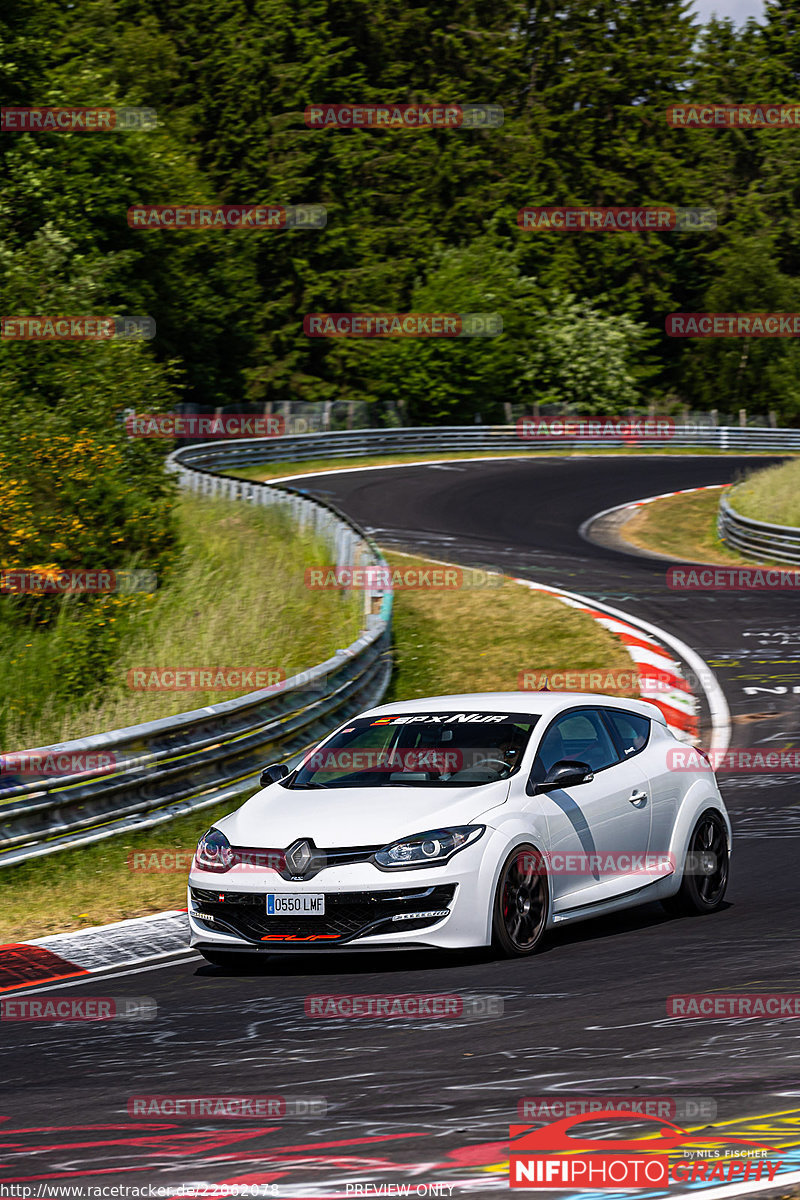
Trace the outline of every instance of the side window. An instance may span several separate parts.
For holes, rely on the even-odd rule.
[[[562,759],[570,759],[584,762],[596,771],[612,765],[621,759],[597,710],[581,709],[566,714],[556,719],[547,732],[537,753],[532,772],[532,780],[537,783],[541,782],[555,763]]]
[[[606,709],[605,714],[613,728],[616,736],[621,746],[624,757],[628,758],[641,751],[647,745],[650,734],[650,723],[649,719],[638,714],[618,710]]]

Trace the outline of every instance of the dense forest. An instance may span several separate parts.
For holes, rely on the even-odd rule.
[[[579,412],[617,412],[657,405],[777,414],[787,424],[800,414],[800,367],[792,339],[669,339],[663,332],[668,312],[795,310],[800,237],[793,207],[800,181],[800,129],[679,129],[666,122],[667,106],[689,100],[715,103],[797,101],[800,46],[799,3],[768,3],[763,25],[700,24],[682,0],[474,0],[402,6],[389,0],[201,0],[86,0],[78,6],[49,0],[6,0],[0,20],[0,90],[4,106],[148,106],[157,112],[156,128],[71,133],[6,131],[0,134],[0,266],[4,313],[147,313],[156,321],[157,337],[137,346],[3,343],[0,394],[5,428],[26,411],[48,412],[61,433],[89,414],[96,424],[125,408],[155,412],[181,401],[211,406],[353,399],[369,403],[371,420],[422,423],[504,420],[503,404],[566,403]],[[504,320],[502,337],[447,340],[309,339],[302,330],[307,312],[498,311]],[[716,210],[715,230],[587,234],[520,230],[516,212],[525,205],[692,205]],[[131,204],[324,204],[325,228],[185,230],[131,229],[125,216]],[[317,103],[491,104],[503,110],[499,126],[425,129],[308,127],[305,108]]]
[[[168,442],[126,437],[125,412],[280,411],[289,403],[329,409],[332,401],[356,402],[370,424],[499,422],[527,411],[594,413],[716,411],[793,424],[800,418],[800,359],[794,338],[669,338],[664,331],[668,313],[799,310],[800,229],[793,209],[800,182],[800,129],[677,128],[667,120],[667,108],[682,103],[788,102],[800,100],[800,0],[768,4],[763,24],[699,23],[683,0],[436,0],[402,6],[391,0],[163,0],[156,5],[143,0],[6,0],[0,19],[0,90],[4,112],[29,106],[144,108],[156,114],[145,126],[65,132],[24,129],[5,119],[0,134],[0,270],[3,315],[148,315],[155,337],[70,342],[25,340],[0,339],[0,562],[6,566],[117,566],[139,562],[161,574],[174,556],[173,497],[162,468]],[[464,339],[307,337],[303,319],[318,313],[439,312],[499,314],[503,333]],[[671,205],[712,209],[717,219],[704,229],[588,233],[519,228],[520,208],[549,205]],[[163,229],[129,221],[131,207],[180,204],[324,206],[326,221],[265,228]],[[503,119],[442,127],[319,127],[305,112],[311,105],[372,104],[486,105]]]

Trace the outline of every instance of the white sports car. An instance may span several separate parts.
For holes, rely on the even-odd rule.
[[[264,769],[261,790],[208,831],[200,841],[190,873],[188,905],[192,944],[212,963],[230,963],[232,954],[325,949],[460,948],[492,945],[508,956],[531,954],[547,929],[660,899],[673,913],[707,913],[719,908],[727,887],[731,824],[707,758],[674,738],[658,708],[646,702],[579,693],[503,692],[439,697],[383,705],[345,722],[291,771],[282,763]]]

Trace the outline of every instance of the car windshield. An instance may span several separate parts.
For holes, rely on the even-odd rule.
[[[426,712],[360,718],[352,721],[325,744],[308,754],[285,786],[293,788],[424,786],[451,787],[476,786],[507,778],[518,769],[537,716],[530,714],[476,711]]]

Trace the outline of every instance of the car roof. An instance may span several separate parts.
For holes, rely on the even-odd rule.
[[[633,712],[666,725],[666,718],[656,706],[643,700],[592,693],[553,691],[501,691],[425,697],[379,705],[366,711],[363,715],[395,714],[468,710],[489,712],[503,710],[510,712],[552,717],[561,710],[584,705],[612,707]]]

